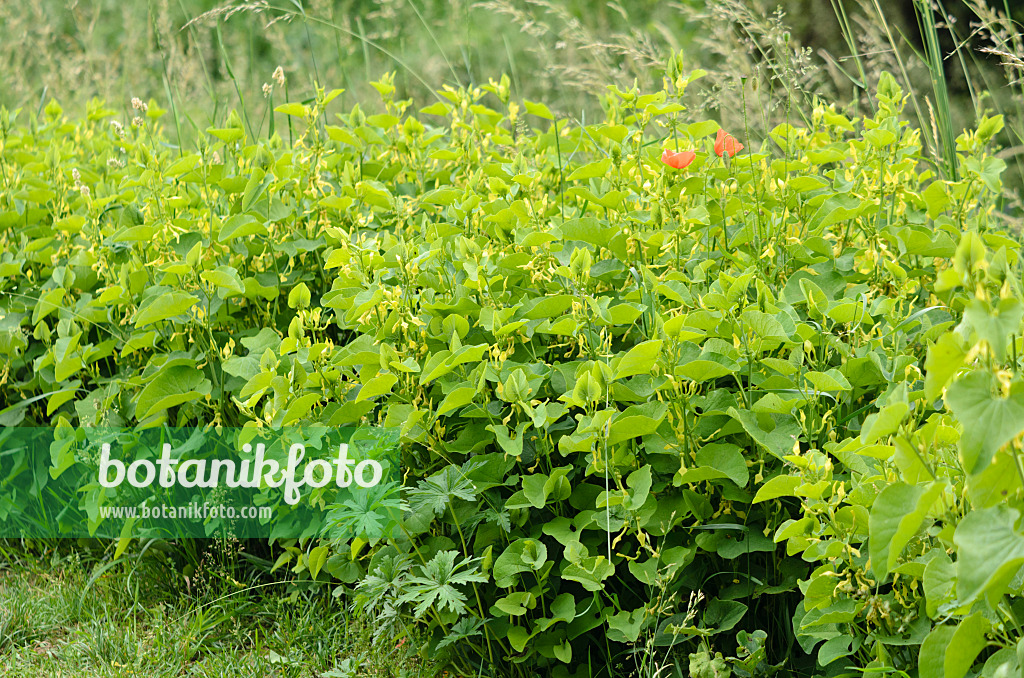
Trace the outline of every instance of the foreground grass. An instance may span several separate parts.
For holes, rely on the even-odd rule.
[[[386,640],[374,647],[369,623],[347,617],[341,604],[325,590],[309,595],[283,595],[281,585],[263,587],[238,584],[228,593],[218,585],[197,585],[193,591],[175,591],[166,579],[140,572],[137,561],[127,560],[95,577],[104,564],[80,553],[32,555],[0,549],[0,674],[6,678],[47,676],[110,677],[242,676],[347,678],[351,676],[426,676],[432,673]]]

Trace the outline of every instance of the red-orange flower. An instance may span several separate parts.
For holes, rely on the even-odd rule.
[[[692,163],[696,156],[695,152],[691,151],[685,151],[675,152],[665,149],[661,158],[663,163],[671,167],[678,169],[683,169]]]
[[[739,143],[731,134],[727,134],[721,127],[718,132],[714,146],[715,153],[721,158],[726,153],[730,158],[744,148],[743,144]]]

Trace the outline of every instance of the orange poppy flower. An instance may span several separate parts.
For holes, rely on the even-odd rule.
[[[721,127],[718,132],[714,146],[715,153],[721,158],[726,153],[730,158],[744,148],[743,144],[739,143],[732,135],[727,133]]]
[[[677,169],[683,169],[692,163],[696,156],[695,152],[691,151],[685,151],[675,152],[665,149],[661,159],[664,164]]]

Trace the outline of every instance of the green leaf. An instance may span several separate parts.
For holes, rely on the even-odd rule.
[[[980,473],[990,464],[994,453],[1024,430],[1024,382],[1017,380],[1012,383],[1008,397],[999,396],[1000,386],[997,377],[988,371],[976,370],[959,379],[947,388],[945,401],[963,428],[963,433],[960,439],[960,452],[964,470],[971,475]]]
[[[181,157],[169,166],[163,172],[164,175],[170,177],[176,177],[184,174],[190,171],[196,167],[201,159],[198,154],[194,153]]]
[[[1014,528],[1020,513],[1004,505],[998,505],[990,508],[972,511],[957,525],[954,536],[958,557],[957,564],[957,591],[960,602],[966,604],[984,594],[991,600],[1001,598],[1007,591],[1006,586],[1024,564],[1024,537]]]
[[[501,424],[496,424],[488,425],[486,428],[495,434],[495,439],[498,444],[505,453],[513,457],[518,457],[522,455],[523,451],[523,439],[522,434],[529,425],[528,421],[522,421],[516,427],[514,436],[510,434],[508,427]]]
[[[309,412],[314,404],[320,401],[322,397],[320,393],[307,393],[296,398],[288,407],[280,421],[280,426],[285,426],[290,425],[306,416]]]
[[[548,120],[554,120],[554,117],[549,108],[544,103],[534,102],[528,100],[524,100],[523,102],[527,113]]]
[[[57,287],[40,296],[32,313],[32,321],[33,325],[37,324],[48,315],[57,309],[63,306],[63,295],[66,292],[61,288]]]
[[[617,415],[610,423],[608,445],[613,445],[625,440],[654,433],[667,413],[668,403],[655,401],[636,406],[631,406]]]
[[[584,165],[572,172],[566,179],[567,181],[586,180],[599,177],[607,176],[612,166],[612,161],[609,157],[601,160]]]
[[[705,627],[714,629],[716,633],[722,633],[730,630],[738,624],[748,609],[747,605],[735,600],[724,600],[717,598],[709,603],[703,615],[703,620]]]
[[[652,483],[652,470],[650,465],[648,464],[630,474],[627,479],[627,484],[630,488],[628,497],[623,502],[624,509],[636,511],[640,509],[648,499]]]
[[[1007,167],[1006,163],[1002,159],[992,156],[986,156],[982,161],[977,158],[971,157],[967,159],[965,165],[968,171],[978,176],[989,190],[995,193],[999,193],[1002,187],[1002,183],[1000,177]]]
[[[870,203],[860,197],[846,193],[836,193],[825,200],[818,210],[810,220],[810,230],[815,233],[819,233],[831,225],[856,218]]]
[[[354,401],[358,402],[389,393],[398,380],[397,375],[390,373],[379,373],[361,387]]]
[[[790,179],[786,183],[787,187],[796,192],[805,192],[819,189],[827,187],[829,183],[819,176],[798,175]]]
[[[608,617],[607,622],[609,631],[608,635],[609,639],[615,642],[623,642],[632,643],[636,642],[643,628],[648,613],[644,606],[631,611],[622,610],[614,615]]]
[[[904,483],[895,483],[884,488],[872,505],[869,521],[869,550],[872,570],[879,582],[884,581],[887,575],[894,567],[903,549],[920,528],[931,508],[943,490],[943,484],[931,483],[927,485],[908,485]]]
[[[962,366],[967,354],[960,336],[954,332],[946,332],[940,336],[937,341],[929,346],[925,363],[925,377],[924,384],[925,396],[930,402],[941,396],[950,380]]]
[[[945,652],[944,665],[945,670],[944,678],[963,678],[974,663],[979,654],[987,645],[985,635],[992,625],[980,611],[961,620],[950,640]]]
[[[806,301],[809,316],[819,321],[823,319],[825,310],[827,309],[828,299],[823,291],[809,278],[800,278],[798,282],[801,291]],[[833,389],[820,389],[823,390],[835,390]]]
[[[432,204],[446,206],[452,205],[458,199],[464,195],[464,191],[449,187],[444,187],[429,191],[421,196],[421,202],[428,204]]]
[[[546,474],[534,474],[523,477],[522,482],[524,496],[534,508],[543,508],[546,503],[549,492],[550,491],[547,485],[548,477]]]
[[[596,132],[618,143],[621,143],[628,133],[628,128],[623,125],[605,123],[598,126]]]
[[[245,287],[245,294],[248,299],[252,299],[261,298],[268,301],[275,299],[279,294],[279,289],[275,286],[264,286],[254,277],[250,276],[244,279],[243,283]]]
[[[663,340],[650,340],[635,346],[619,359],[617,365],[614,369],[614,379],[620,379],[639,374],[650,374],[659,356]]]
[[[687,133],[696,140],[717,133],[720,128],[720,124],[712,120],[707,120],[690,123],[687,128]]]
[[[141,225],[124,228],[118,231],[111,239],[115,242],[143,242],[152,241],[156,235],[160,232],[159,226],[152,224]]]
[[[612,237],[617,233],[617,229],[593,217],[583,217],[566,221],[559,228],[565,240],[577,240],[600,247],[607,247]]]
[[[180,404],[198,399],[210,393],[211,385],[201,371],[190,365],[177,364],[163,369],[139,393],[136,403],[136,419],[141,422],[154,413]]]
[[[528,592],[513,592],[497,600],[492,607],[492,613],[496,614],[495,610],[501,613],[512,616],[519,616],[523,615],[536,604],[534,596]]]
[[[442,116],[442,117],[447,116],[453,107],[450,105],[440,101],[439,101],[420,109],[420,113],[431,115]]]
[[[945,678],[945,663],[946,651],[955,632],[954,626],[941,625],[933,628],[922,644],[919,657],[919,678]]]
[[[772,478],[762,485],[751,502],[754,504],[784,496],[795,496],[795,489],[804,483],[803,479],[799,476],[779,475]]]
[[[831,638],[821,645],[818,651],[817,659],[821,666],[826,666],[843,657],[848,656],[853,653],[851,646],[853,640],[853,636],[840,636]]]
[[[976,332],[979,340],[984,340],[990,345],[997,360],[1003,360],[1006,355],[1006,347],[1012,335],[1020,336],[1021,319],[1024,315],[1024,307],[1019,300],[1012,297],[1000,300],[998,305],[994,310],[988,302],[977,299],[970,300],[964,312],[964,318]]]
[[[289,308],[297,309],[304,309],[309,307],[311,300],[311,294],[308,288],[304,282],[299,282],[289,293],[287,301]]]
[[[240,278],[236,269],[230,266],[222,265],[213,270],[203,271],[199,276],[204,280],[215,286],[225,290],[230,294],[224,296],[230,296],[233,294],[243,294],[245,290],[244,284]]]
[[[784,328],[777,318],[769,314],[748,308],[743,312],[741,317],[743,321],[762,341],[762,349],[766,350],[771,345],[779,345],[791,341]]]
[[[512,587],[519,573],[539,570],[547,560],[547,548],[542,541],[534,539],[519,539],[509,545],[494,562],[493,569],[493,575],[497,586],[507,588]]]
[[[278,106],[273,110],[279,113],[283,113],[290,116],[302,118],[306,118],[309,113],[309,108],[301,104],[292,102],[293,103],[286,103]]]
[[[562,578],[580,583],[586,590],[594,592],[602,590],[604,580],[614,575],[615,567],[603,556],[599,555],[581,559],[577,562],[571,563],[562,571]]]
[[[81,215],[71,215],[55,222],[53,227],[59,230],[70,233],[77,233],[81,231],[87,219]]]
[[[738,446],[726,443],[712,443],[702,447],[697,453],[697,463],[703,466],[708,466],[722,472],[727,477],[741,487],[745,486],[748,480],[748,469],[741,450]]]
[[[547,296],[538,298],[530,302],[524,303],[520,311],[523,317],[530,320],[545,318],[554,318],[570,308],[575,299],[572,295],[561,294],[559,295]]]
[[[522,627],[518,626],[513,626],[508,629],[507,636],[510,644],[515,651],[520,653],[524,651],[527,643],[534,636]]]
[[[329,137],[333,140],[353,146],[359,149],[364,145],[362,141],[348,130],[341,127],[328,125],[325,128]]]
[[[273,175],[265,174],[263,170],[257,168],[253,172],[248,181],[243,192],[241,207],[243,213],[248,212],[253,206],[266,192],[270,184],[273,180]]]
[[[889,130],[881,128],[876,128],[864,132],[863,137],[877,149],[891,144],[897,140],[896,134]]]
[[[748,410],[738,410],[734,407],[729,407],[727,413],[740,422],[746,432],[759,444],[780,460],[792,453],[801,433],[799,425],[791,414],[778,414],[758,413]]]
[[[951,202],[946,190],[946,183],[941,180],[934,180],[920,193],[925,202],[927,207],[927,213],[929,218],[934,220],[944,211]]]
[[[135,328],[141,328],[153,323],[183,314],[199,302],[199,299],[188,293],[176,291],[172,291],[164,294],[138,310],[134,317]]]
[[[269,232],[264,224],[251,215],[245,214],[239,214],[231,217],[224,222],[218,234],[218,242],[227,242],[236,238],[257,234],[262,235],[268,235]]]
[[[213,128],[211,127],[206,129],[207,133],[215,137],[228,144],[238,141],[244,138],[245,134],[243,130],[239,128]]]
[[[1005,502],[1008,497],[1016,497],[1018,490],[1022,488],[1020,475],[1017,469],[1017,451],[1011,446],[1006,446],[995,453],[991,464],[983,471],[968,478],[967,485],[970,500],[974,508],[984,508]]]
[[[477,388],[471,387],[460,387],[455,389],[444,398],[437,408],[435,415],[439,417],[459,408],[471,403],[478,392]]]
[[[988,143],[994,135],[1001,131],[1004,127],[1004,115],[998,115],[993,117],[983,116],[978,124],[977,131],[977,137],[984,143]]]
[[[673,372],[675,376],[684,378],[699,383],[710,381],[738,371],[738,365],[722,356],[714,356],[708,353],[707,358],[718,358],[718,360],[700,359],[691,360],[675,368]]]
[[[400,122],[400,118],[390,114],[375,114],[366,117],[366,123],[386,130],[392,128]]]
[[[326,546],[317,546],[311,550],[307,558],[307,566],[313,579],[315,579],[327,561],[329,554],[329,548]]]
[[[954,564],[950,558],[943,550],[927,562],[922,579],[922,585],[926,601],[926,610],[929,617],[933,618],[937,615],[939,607],[952,599],[956,584],[956,574]]]
[[[852,389],[852,386],[846,378],[837,370],[833,368],[825,372],[816,372],[818,371],[807,372],[804,376],[813,386],[816,392],[847,391]]]
[[[870,445],[882,438],[896,432],[909,410],[909,404],[901,402],[896,402],[885,406],[878,412],[868,416],[863,422],[860,440],[863,445]]]

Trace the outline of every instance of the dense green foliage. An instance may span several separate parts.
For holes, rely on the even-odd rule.
[[[148,558],[108,560],[101,542],[36,544],[34,549],[0,539],[0,673],[6,678],[37,678],[41,676],[74,676],[78,678],[135,678],[139,676],[211,678],[406,678],[433,676],[438,672],[411,654],[409,648],[381,647],[372,643],[372,630],[367,620],[353,620],[341,603],[312,589],[288,596],[288,584],[280,578],[260,577],[245,562],[258,555],[235,543],[155,543]],[[174,566],[188,573],[185,577],[171,570]]]
[[[960,180],[941,180],[921,157],[920,133],[899,118],[906,97],[889,75],[880,78],[874,117],[853,120],[819,105],[806,126],[781,125],[763,142],[732,131],[746,147],[732,158],[714,153],[718,125],[679,103],[690,76],[671,63],[665,92],[610,91],[604,122],[582,126],[554,117],[544,104],[511,101],[506,79],[479,90],[444,90],[439,102],[413,116],[388,77],[377,83],[384,113],[327,113],[338,91],[277,108],[297,137],[251,138],[238,115],[208,133],[194,154],[162,146],[157,105],[137,103],[139,119],[122,125],[98,104],[73,123],[52,103],[41,120],[0,118],[0,351],[3,425],[261,425],[378,423],[401,428],[408,508],[400,540],[285,543],[278,565],[338,584],[392,636],[412,631],[459,672],[597,676],[679,662],[695,675],[858,675],[856,667],[960,678],[973,666],[994,677],[1019,671],[1022,565],[1020,434],[1024,427],[1024,392],[1017,371],[1022,313],[1018,240],[998,231],[993,212],[1004,164],[985,149],[1003,120],[989,117],[957,140]],[[677,171],[659,162],[662,148],[697,151],[692,165]]]

